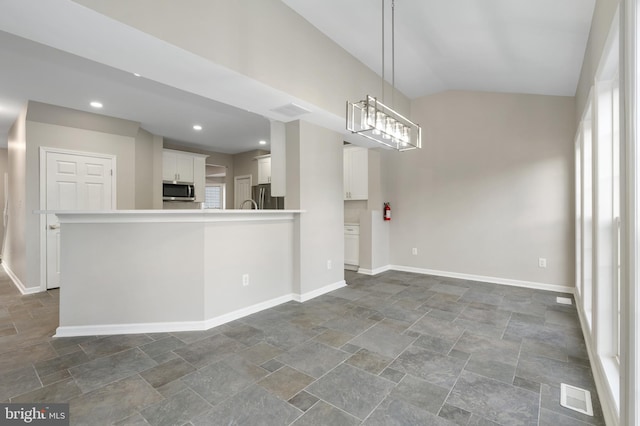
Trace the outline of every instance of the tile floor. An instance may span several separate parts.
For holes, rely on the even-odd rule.
[[[349,286],[302,304],[290,302],[208,331],[52,339],[58,316],[58,290],[22,297],[4,275],[0,275],[0,402],[70,402],[72,425],[393,425],[604,425],[575,308],[555,304],[555,293],[391,271],[371,278],[346,271]],[[562,408],[558,403],[560,382],[591,389],[596,416],[590,417]]]

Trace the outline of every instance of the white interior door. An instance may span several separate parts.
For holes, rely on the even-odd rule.
[[[85,155],[54,152],[46,152],[46,183],[45,188],[46,210],[109,210],[115,208],[115,203],[113,197],[113,158]],[[46,278],[47,288],[53,288],[60,287],[60,226],[56,215],[49,213],[46,217]]]
[[[251,189],[252,179],[250,175],[244,176],[236,176],[234,179],[234,204],[236,209],[240,209],[243,202],[252,198]],[[252,208],[249,205],[248,208]]]

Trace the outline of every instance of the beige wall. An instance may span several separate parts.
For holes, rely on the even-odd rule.
[[[381,97],[381,80],[379,76],[356,59],[279,0],[215,0],[190,2],[190,7],[184,7],[183,3],[170,0],[139,0],[135,1],[89,0],[75,0],[76,2],[156,37],[272,87],[313,104],[324,110],[339,116],[344,116],[345,99],[358,100],[367,94]],[[406,115],[409,111],[409,100],[402,94],[396,91],[394,98],[394,108]],[[389,99],[391,92],[387,84],[386,94]]]
[[[612,21],[619,4],[619,0],[596,0],[596,3],[582,69],[576,93],[576,114],[575,121],[579,122],[586,105],[590,90],[593,84],[598,65],[602,55]]]
[[[135,139],[135,209],[151,209],[158,208],[158,201],[162,201],[155,189],[161,185],[161,177],[162,161],[160,157],[160,162],[155,161],[154,154],[158,147],[162,148],[162,140],[155,137],[150,133],[143,129],[139,129]],[[160,180],[157,180],[159,175]]]
[[[25,180],[26,172],[26,107],[9,131],[8,140],[9,206],[6,246],[3,255],[2,262],[22,284],[27,286],[27,258],[26,243],[27,239],[26,218],[26,184]]]
[[[309,123],[297,121],[286,125],[286,144],[287,182],[285,208],[304,210],[296,224],[299,238],[294,244],[294,292],[305,294],[344,280],[343,187],[343,170],[342,166],[343,142],[340,134]],[[332,269],[327,268],[328,259],[332,264]]]
[[[0,206],[0,211],[4,211],[5,202],[6,198],[4,182],[5,182],[5,173],[7,173],[7,180],[8,178],[8,149],[4,149],[0,148]],[[3,239],[5,230],[4,222],[0,218],[0,242]]]
[[[573,147],[575,106],[574,98],[469,92],[447,92],[415,100],[412,107],[414,120],[423,124],[423,149],[403,153],[386,151],[382,155],[382,176],[385,200],[391,202],[390,259],[392,264],[431,270],[566,286],[573,286]],[[538,267],[538,257],[547,258],[548,266],[545,270]],[[412,248],[418,248],[418,256],[411,255]]]
[[[255,157],[257,156],[269,154],[269,151],[263,150],[253,150],[233,155],[233,175],[236,176],[252,175],[252,185],[258,185],[258,163]]]

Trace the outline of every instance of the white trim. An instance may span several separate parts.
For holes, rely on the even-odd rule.
[[[117,178],[117,164],[115,155],[91,152],[87,152],[41,146],[39,146],[39,206],[42,212],[46,210],[46,181],[47,177],[46,168],[46,158],[48,153],[54,153],[106,159],[111,160],[112,172],[111,179],[112,205],[113,209],[117,209]],[[40,291],[47,291],[47,280],[46,261],[47,257],[46,230],[46,215],[42,214],[39,219],[40,227],[39,234],[40,256]]]
[[[24,286],[24,285],[21,281],[13,272],[5,262],[2,262],[2,266],[5,271],[16,287],[20,291],[22,295],[38,293],[42,291],[40,287],[32,287],[28,288]]]
[[[583,336],[589,357],[590,365],[603,414],[606,424],[612,426],[617,426],[619,423],[618,411],[616,401],[614,394],[615,390],[611,387],[605,371],[609,369],[597,355],[594,346],[593,340],[583,310],[583,304],[579,295],[575,293],[576,305]],[[613,387],[617,386],[617,384],[610,383]]]
[[[345,280],[340,281],[303,294],[292,294],[292,300],[299,302],[305,302],[312,299],[330,292],[347,286]]]
[[[359,268],[357,272],[361,274],[368,275],[376,275],[390,270],[391,269],[391,265],[387,265],[382,267],[381,267],[373,269],[373,270],[369,269]]]
[[[69,337],[99,335],[109,335],[132,334],[207,330],[247,316],[279,305],[291,301],[304,302],[330,292],[346,286],[345,280],[343,280],[304,294],[289,294],[262,302],[202,321],[192,321],[145,323],[115,324],[80,326],[68,326],[58,327],[53,337]]]
[[[543,283],[494,277],[476,275],[443,271],[396,265],[390,265],[388,269],[399,271],[408,272],[454,278],[504,285],[541,290],[574,294],[574,287]]]

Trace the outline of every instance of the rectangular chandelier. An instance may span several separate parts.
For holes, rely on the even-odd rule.
[[[374,97],[367,95],[365,100],[354,103],[347,101],[347,129],[353,133],[359,134],[372,140],[392,148],[402,151],[421,148],[421,127],[385,105]]]

